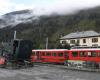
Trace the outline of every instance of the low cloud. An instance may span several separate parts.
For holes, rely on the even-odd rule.
[[[37,6],[35,10],[36,10],[35,13],[38,14],[49,14],[53,13],[64,14],[69,14],[75,12],[79,10],[84,9],[95,7],[100,5],[100,0],[54,0],[54,2],[52,4],[38,5]]]
[[[37,15],[42,15],[55,13],[62,14],[69,14],[82,9],[90,8],[95,7],[100,5],[100,0],[47,0],[43,0],[44,1],[46,2],[46,4],[40,3],[34,3],[35,0],[33,0],[33,5],[31,2],[31,5],[24,4],[24,2],[19,4],[12,2],[12,0],[0,0],[1,4],[0,2],[0,13],[1,11],[0,15],[13,11],[27,9],[33,9],[33,13]],[[42,0],[40,0],[41,2]]]

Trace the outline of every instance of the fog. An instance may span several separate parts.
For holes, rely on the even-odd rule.
[[[38,15],[46,15],[54,13],[59,14],[68,14],[76,12],[83,9],[92,8],[100,5],[100,0],[23,0],[20,2],[20,0],[16,0],[19,1],[19,3],[17,3],[13,0],[0,0],[1,4],[0,2],[0,15],[5,14],[10,12],[15,11],[26,9],[31,9],[33,10],[33,14]]]

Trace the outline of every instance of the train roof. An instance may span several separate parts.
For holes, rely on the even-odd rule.
[[[69,49],[71,50],[65,49],[37,49],[31,51],[91,51],[100,50],[100,48],[83,48],[85,49],[81,48],[83,49]]]
[[[71,50],[82,50],[80,51],[85,50],[100,50],[100,46],[75,46],[70,49]]]
[[[83,51],[88,50],[86,51],[91,50],[100,50],[100,48],[83,48],[81,49],[69,49],[72,51]]]
[[[37,49],[35,50],[31,50],[34,51],[65,51],[69,49]]]

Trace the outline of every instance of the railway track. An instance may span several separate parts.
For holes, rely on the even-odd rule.
[[[65,65],[57,64],[44,63],[34,63],[34,66],[46,66],[58,68],[62,69],[71,70],[81,71],[92,72],[100,72],[100,69],[96,69],[88,68],[83,68],[73,67],[69,67]]]

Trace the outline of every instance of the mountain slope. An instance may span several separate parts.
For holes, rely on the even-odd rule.
[[[49,48],[54,48],[58,45],[59,41],[59,39],[60,37],[65,35],[71,32],[79,31],[94,30],[98,32],[100,32],[100,28],[99,30],[100,24],[100,7],[95,7],[97,8],[86,9],[88,10],[82,10],[77,13],[76,13],[72,15],[58,15],[54,14],[47,16],[34,16],[33,12],[29,11],[31,10],[28,10],[24,11],[26,10],[19,12],[17,10],[17,14],[16,12],[9,13],[3,16],[5,16],[7,16],[3,18],[3,17],[0,20],[0,25],[2,25],[7,26],[1,29],[0,30],[0,41],[8,41],[12,39],[13,38],[13,34],[14,30],[17,30],[17,38],[28,39],[32,40],[34,44],[34,48],[45,48],[46,37],[50,38],[49,39]],[[17,21],[20,21],[18,24]],[[17,18],[14,17],[18,16],[17,17]],[[19,16],[20,15],[22,16]]]
[[[32,10],[20,10],[22,11],[17,11],[9,13],[6,14],[1,16],[0,21],[0,28],[3,28],[7,26],[12,26],[13,27],[18,24],[23,23],[30,22],[35,19],[39,19],[38,18],[36,15],[35,17]]]

